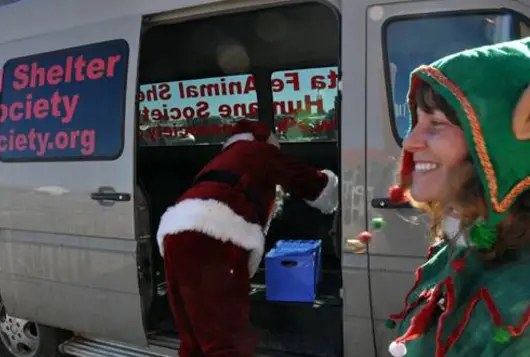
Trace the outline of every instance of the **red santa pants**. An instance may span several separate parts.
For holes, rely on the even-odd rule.
[[[179,353],[179,357],[253,357],[257,339],[250,322],[250,283],[248,267],[249,252],[229,242],[224,242],[201,233],[189,231],[167,236],[164,240],[164,259],[169,301],[177,326],[181,341]]]

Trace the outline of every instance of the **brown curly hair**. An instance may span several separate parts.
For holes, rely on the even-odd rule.
[[[435,241],[453,238],[445,236],[442,230],[442,219],[453,210],[457,210],[461,223],[461,230],[467,229],[476,219],[487,215],[487,207],[484,190],[471,156],[468,156],[466,160],[449,175],[450,180],[446,186],[442,202],[416,202],[410,195],[411,178],[406,179],[404,183],[406,194],[413,206],[428,214],[430,221],[429,231]],[[501,222],[497,228],[497,243],[491,250],[483,250],[483,256],[492,261],[501,261],[510,256],[512,251],[520,247],[530,245],[530,190],[520,195],[511,208],[505,220]],[[451,123],[460,126],[458,117],[454,109],[448,104],[444,98],[433,90],[430,85],[424,82],[419,87],[415,95],[415,105],[430,114],[439,109]],[[446,203],[450,202],[450,206]]]

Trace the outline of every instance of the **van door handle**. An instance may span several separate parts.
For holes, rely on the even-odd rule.
[[[122,193],[116,192],[113,193],[109,192],[107,193],[97,192],[91,194],[91,198],[94,200],[103,201],[103,200],[110,201],[120,201],[124,202],[126,201],[130,201],[130,194],[126,193]]]
[[[116,202],[126,202],[131,200],[131,196],[129,193],[117,192],[111,187],[105,186],[101,186],[98,191],[90,194],[91,199],[98,201],[101,205],[108,206],[112,205]]]
[[[412,209],[415,208],[411,206],[409,202],[397,203],[387,198],[375,198],[371,200],[371,205],[373,208],[384,209]]]

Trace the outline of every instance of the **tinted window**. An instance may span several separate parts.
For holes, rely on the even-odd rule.
[[[306,69],[274,72],[271,78],[273,95],[273,107],[275,118],[276,131],[281,141],[290,142],[319,141],[337,140],[336,110],[335,106],[339,80],[337,67],[321,67]]]
[[[425,17],[403,20],[395,20],[388,24],[386,28],[387,64],[391,82],[395,131],[399,142],[406,136],[408,129],[409,108],[406,103],[406,96],[408,88],[410,72],[419,65],[429,63],[448,54],[475,47],[509,40],[518,37],[512,14],[502,14],[476,15],[458,15],[438,17]]]
[[[8,60],[4,66],[0,107],[0,158],[5,161],[15,161],[114,159],[120,155],[123,145],[123,124],[128,52],[127,42],[123,40],[111,41]]]
[[[140,117],[138,122],[140,142],[140,146],[164,146],[190,144],[215,144],[223,142],[228,134],[232,123],[243,118],[252,119],[257,119],[257,97],[255,87],[255,81],[253,75],[244,75],[230,76],[173,82],[142,85],[139,93]]]
[[[20,1],[22,0],[0,0],[0,6],[8,5],[16,2]]]

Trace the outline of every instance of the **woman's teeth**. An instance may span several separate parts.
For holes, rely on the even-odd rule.
[[[424,172],[425,172],[437,169],[439,165],[435,163],[416,163],[415,166],[415,171]]]

